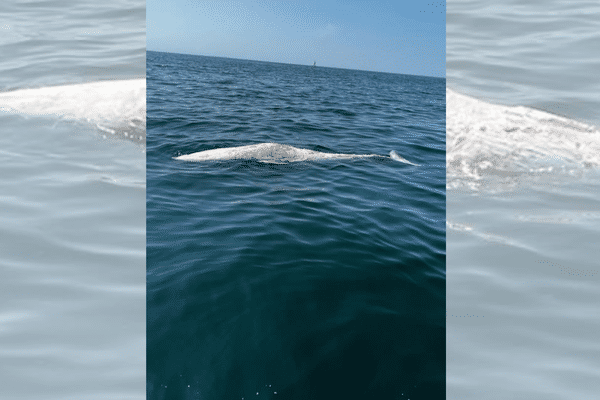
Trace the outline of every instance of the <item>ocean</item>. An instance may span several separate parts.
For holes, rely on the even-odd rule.
[[[0,399],[145,399],[145,1],[108,0],[100,3],[92,1],[51,0],[47,1],[10,1],[0,3],[0,213]]]
[[[596,399],[600,390],[600,349],[597,338],[600,327],[600,246],[600,94],[600,5],[592,1],[503,1],[449,1],[447,7],[447,270],[447,399]]]
[[[446,277],[445,234],[445,79],[436,78],[155,52],[147,52],[147,399],[441,399],[445,392]]]

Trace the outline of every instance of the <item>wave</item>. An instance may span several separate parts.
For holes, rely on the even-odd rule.
[[[39,116],[52,116],[62,119],[87,121],[96,125],[101,131],[139,142],[146,142],[146,83],[145,79],[103,81],[89,83],[46,87],[31,89],[23,89],[0,93],[0,110],[24,115]]]
[[[273,143],[262,143],[260,144],[223,148],[203,151],[176,157],[173,159],[185,161],[210,161],[240,159],[254,159],[261,162],[270,163],[281,163],[318,160],[343,159],[363,158],[372,157],[388,157],[375,154],[361,155],[349,154],[326,153],[298,148],[288,145]],[[400,162],[416,165],[402,158],[393,150],[390,154],[390,158]]]
[[[503,191],[508,188],[523,187],[534,181],[541,179],[544,183],[560,181],[560,177],[570,177],[579,175],[583,170],[600,167],[600,133],[597,128],[563,117],[523,106],[513,107],[492,104],[446,89],[446,104],[447,110],[446,129],[447,151],[446,157],[447,177],[447,189],[455,189],[465,187],[476,190],[486,187],[492,189],[501,186]]]

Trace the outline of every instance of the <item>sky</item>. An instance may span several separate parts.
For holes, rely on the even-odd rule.
[[[386,0],[282,0],[271,1],[243,0],[147,0],[147,50],[154,51],[309,65],[315,63],[319,66],[427,76],[445,77],[446,63],[446,2]]]

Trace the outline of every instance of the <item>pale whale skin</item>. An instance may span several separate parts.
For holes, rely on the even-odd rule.
[[[240,159],[253,159],[267,163],[280,163],[304,161],[318,160],[347,159],[374,157],[388,157],[375,154],[362,155],[350,154],[324,153],[305,149],[301,149],[288,145],[273,143],[262,143],[259,144],[208,150],[181,156],[175,157],[176,160],[201,162],[202,161],[210,161]],[[414,165],[416,165],[398,156],[396,152],[392,151],[389,157],[395,160]]]
[[[98,123],[120,121],[138,121],[145,126],[146,114],[146,103],[145,99],[146,85],[145,79],[134,79],[130,80],[117,80],[58,86],[54,86],[32,89],[24,89],[0,93],[0,110],[20,114],[36,116],[55,116],[65,119],[79,119]]]

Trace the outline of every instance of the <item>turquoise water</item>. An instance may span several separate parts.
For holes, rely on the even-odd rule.
[[[148,52],[147,229],[148,399],[224,399],[441,398],[445,391],[445,151],[445,79],[152,52]],[[173,158],[204,151],[195,162]],[[346,155],[373,155],[364,158]]]
[[[0,374],[0,399],[145,399],[145,97],[145,3],[138,1],[109,1],[99,3],[88,1],[1,2],[0,9],[0,163]]]
[[[600,353],[596,338],[599,328],[600,276],[598,243],[600,239],[600,97],[600,81],[597,74],[600,63],[600,8],[596,2],[528,1],[524,2],[459,1],[448,3],[447,55],[447,232],[448,270],[447,303],[447,399],[596,399],[600,390],[598,368]]]

